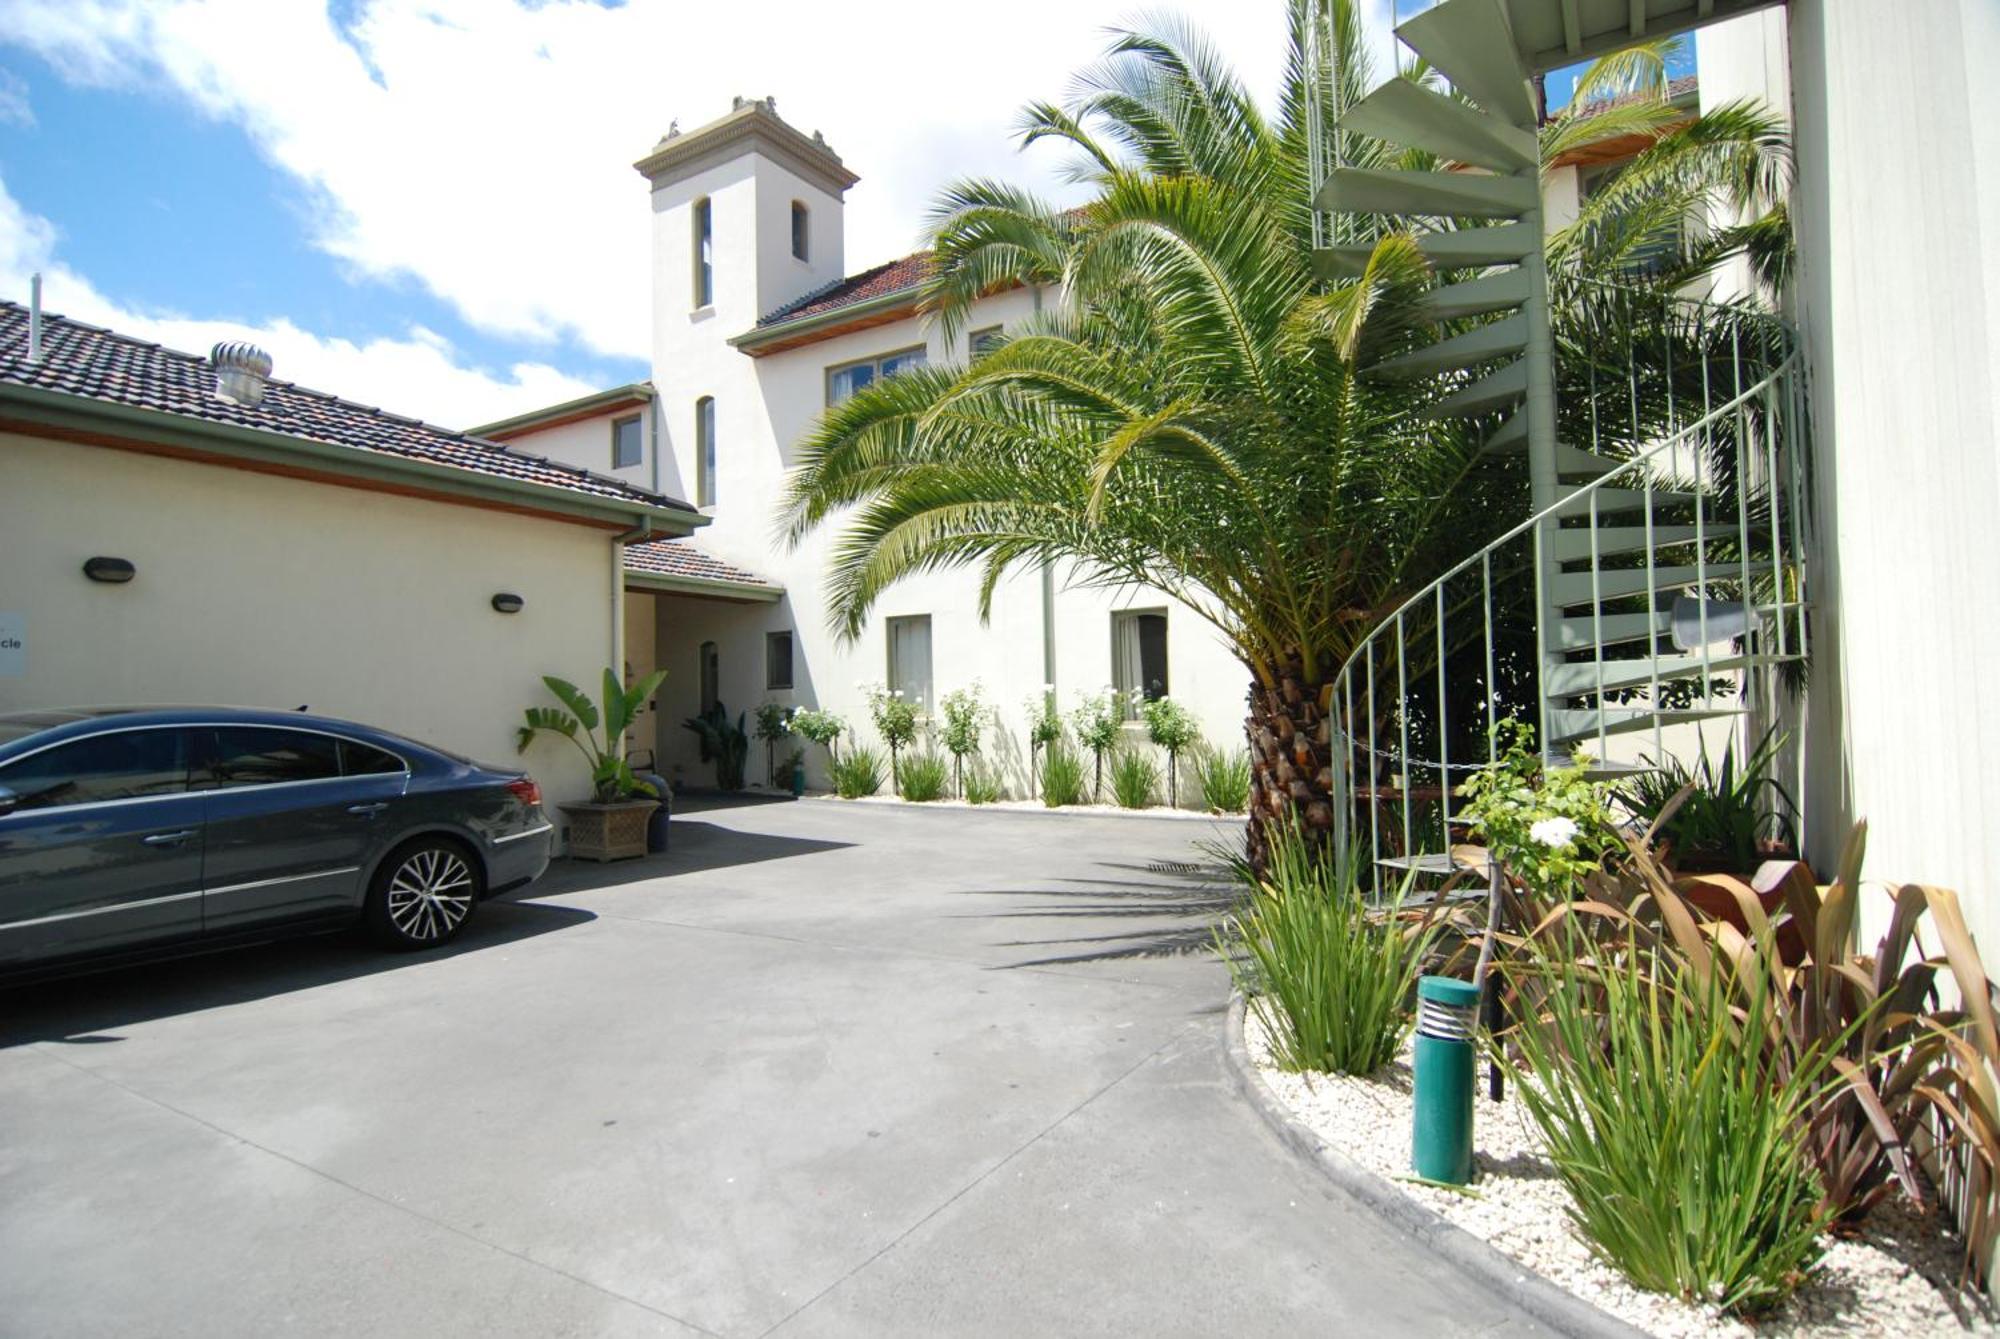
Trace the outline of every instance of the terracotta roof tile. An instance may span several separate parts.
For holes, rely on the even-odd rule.
[[[932,252],[922,251],[883,264],[825,285],[763,316],[757,323],[758,329],[822,314],[907,290],[913,294],[931,275]]]
[[[765,587],[774,591],[783,590],[780,585],[756,574],[729,564],[697,548],[688,540],[659,540],[628,545],[625,550],[625,563],[628,569],[646,573],[703,580],[712,580]]]
[[[361,451],[399,456],[564,490],[596,498],[693,511],[688,504],[620,481],[510,447],[273,379],[255,407],[223,401],[214,394],[215,374],[208,360],[58,316],[43,316],[43,359],[27,362],[29,314],[21,305],[0,300],[0,385],[10,384],[154,410],[193,419],[260,430]]]

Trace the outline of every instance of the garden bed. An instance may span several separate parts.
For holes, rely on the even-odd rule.
[[[1695,1336],[1924,1336],[2000,1333],[1982,1300],[1957,1288],[1959,1244],[1939,1234],[1935,1220],[1920,1218],[1894,1202],[1879,1207],[1858,1239],[1831,1239],[1816,1276],[1776,1312],[1751,1325],[1631,1287],[1615,1271],[1593,1258],[1569,1228],[1565,1214],[1566,1195],[1509,1080],[1507,1100],[1495,1105],[1481,1096],[1476,1110],[1475,1182],[1461,1192],[1419,1183],[1410,1178],[1411,1095],[1408,1045],[1398,1060],[1370,1079],[1284,1072],[1271,1063],[1267,1033],[1253,1011],[1244,1011],[1244,1041],[1257,1075],[1288,1113],[1344,1159],[1572,1294],[1645,1332],[1671,1339]]]
[[[1222,814],[1184,808],[1172,808],[1162,805],[1134,808],[1102,803],[1050,807],[1037,799],[1009,799],[974,805],[960,799],[942,799],[927,801],[911,801],[892,794],[879,794],[846,800],[825,792],[813,792],[810,798],[831,800],[842,804],[895,805],[927,809],[947,808],[976,810],[1088,815],[1104,817],[1160,818],[1204,820],[1240,825],[1246,820],[1243,814]]]

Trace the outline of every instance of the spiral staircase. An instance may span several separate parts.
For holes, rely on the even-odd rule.
[[[1452,387],[1428,412],[1465,419],[1490,452],[1526,470],[1531,515],[1413,595],[1372,629],[1325,695],[1337,836],[1383,880],[1398,869],[1447,874],[1456,785],[1496,755],[1496,724],[1507,715],[1529,720],[1547,760],[1587,754],[1601,773],[1646,766],[1688,744],[1704,720],[1737,722],[1773,701],[1777,672],[1807,655],[1803,562],[1804,373],[1792,332],[1771,317],[1621,292],[1616,275],[1564,286],[1566,337],[1559,364],[1544,251],[1536,73],[1762,6],[1726,0],[1446,0],[1398,25],[1397,35],[1450,89],[1396,76],[1357,101],[1313,144],[1316,263],[1328,280],[1359,276],[1384,232],[1410,232],[1440,278],[1429,294],[1430,341],[1375,366],[1375,375],[1441,377]],[[1413,169],[1347,166],[1343,160],[1353,134],[1412,151]],[[1314,96],[1331,99],[1340,71],[1315,68]]]

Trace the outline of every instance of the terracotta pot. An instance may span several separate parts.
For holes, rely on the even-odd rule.
[[[609,803],[562,804],[559,809],[568,820],[568,852],[573,858],[596,861],[608,861],[645,856],[648,849],[648,821],[658,804],[653,798]]]

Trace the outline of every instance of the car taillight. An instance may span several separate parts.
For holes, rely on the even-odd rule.
[[[525,776],[507,783],[507,789],[526,805],[532,807],[540,806],[542,799],[540,788],[532,778]]]

